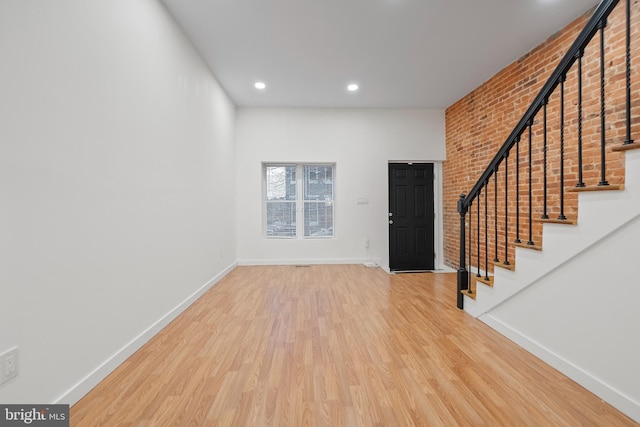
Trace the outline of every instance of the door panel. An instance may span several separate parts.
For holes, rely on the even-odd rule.
[[[409,230],[403,227],[399,227],[396,229],[397,243],[396,249],[399,256],[404,256],[408,255],[409,251],[408,244],[409,240]]]
[[[389,205],[390,267],[391,271],[408,270],[434,270],[434,203],[433,180],[433,164],[389,164]]]
[[[427,207],[426,202],[426,187],[423,185],[416,185],[414,188],[414,210],[415,208],[414,217],[417,218],[422,218],[427,215],[426,211]]]
[[[426,249],[428,246],[427,241],[428,235],[427,231],[425,227],[417,227],[415,232],[416,244],[416,255],[424,255],[427,253]]]

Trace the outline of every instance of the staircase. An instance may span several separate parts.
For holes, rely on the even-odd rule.
[[[640,373],[634,368],[640,349],[640,334],[636,329],[640,316],[635,292],[640,280],[634,264],[638,261],[636,246],[640,236],[640,142],[632,137],[640,132],[640,68],[634,65],[633,53],[640,51],[640,6],[637,0],[602,0],[585,26],[513,130],[469,192],[460,196],[457,207],[460,218],[457,306],[488,324],[555,367],[640,423]]]
[[[485,279],[485,272],[481,271],[479,276],[472,273],[470,290],[463,290],[465,311],[475,317],[480,317],[529,286],[537,283],[568,262],[579,258],[582,253],[589,251],[612,233],[640,218],[640,150],[629,150],[625,161],[626,169],[625,185],[623,189],[612,191],[585,191],[578,194],[579,220],[556,223],[542,223],[542,237],[544,244],[538,247],[516,246],[514,260],[507,269],[502,263],[494,263],[493,273],[488,273],[489,280]],[[576,285],[576,293],[581,292],[580,285]],[[606,263],[598,268],[607,268]],[[620,248],[623,252],[628,248]]]
[[[637,74],[631,63],[632,41],[631,1],[602,0],[586,25],[469,193],[460,195],[457,209],[460,215],[460,227],[457,305],[477,317],[521,290],[589,246],[620,225],[612,218],[594,219],[595,224],[589,224],[590,213],[581,208],[590,200],[628,198],[629,177],[607,176],[607,168],[614,162],[625,164],[625,152],[640,148],[632,137],[632,125],[640,116],[633,112],[633,101],[640,106],[640,96],[633,96],[632,78]],[[623,34],[606,34],[610,17],[615,10],[625,22]],[[626,207],[614,208],[614,204],[605,203],[611,217],[633,217],[636,202]],[[546,268],[530,267],[528,260],[546,259]],[[560,249],[554,249],[551,244],[557,234],[561,238]],[[585,236],[571,240],[564,238],[583,231]],[[561,251],[557,257],[548,255],[553,250]]]

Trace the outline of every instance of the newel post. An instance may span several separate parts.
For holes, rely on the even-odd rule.
[[[463,294],[460,292],[469,289],[469,283],[468,272],[466,268],[466,249],[465,245],[466,241],[466,237],[465,232],[466,228],[465,219],[468,209],[466,205],[464,204],[465,194],[461,194],[457,204],[457,209],[460,215],[460,252],[459,267],[457,273],[457,306],[459,309],[463,309]]]

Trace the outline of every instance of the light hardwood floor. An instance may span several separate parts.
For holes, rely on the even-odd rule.
[[[381,270],[357,265],[238,267],[122,365],[71,409],[71,426],[407,426],[629,426],[638,425],[589,392],[481,323],[455,307],[455,274],[413,274],[389,275]]]

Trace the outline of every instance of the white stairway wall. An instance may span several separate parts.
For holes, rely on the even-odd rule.
[[[519,250],[516,255],[516,272],[497,272],[494,289],[479,291],[477,304],[464,300],[470,312],[489,325],[536,355],[640,423],[640,370],[635,369],[640,353],[640,311],[637,306],[637,295],[640,284],[635,264],[638,260],[638,243],[640,239],[640,151],[628,151],[626,155],[626,175],[625,190],[620,192],[583,193],[579,196],[579,226],[545,225],[542,252]]]

